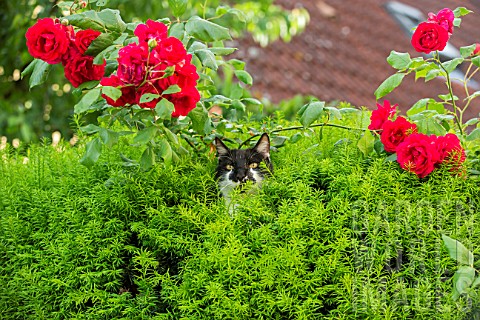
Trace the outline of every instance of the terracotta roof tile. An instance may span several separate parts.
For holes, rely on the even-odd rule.
[[[385,61],[391,50],[409,52],[412,57],[421,56],[411,46],[409,37],[385,8],[386,0],[305,0],[301,1],[277,0],[276,3],[290,9],[301,4],[310,12],[310,22],[304,33],[294,37],[290,43],[276,41],[263,49],[250,38],[241,39],[237,46],[241,50],[236,54],[247,62],[247,69],[254,77],[253,93],[257,96],[264,96],[275,102],[293,97],[297,94],[313,95],[324,101],[340,100],[347,101],[357,106],[375,107],[374,90],[389,76],[396,71]],[[413,75],[406,77],[402,85],[384,98],[398,104],[405,111],[421,98],[432,97],[447,93],[446,87],[440,78],[425,84],[422,78],[415,83]],[[462,18],[462,25],[454,31],[450,41],[457,48],[480,41],[478,37],[478,14],[471,14]],[[402,0],[403,3],[419,9],[426,16],[428,12],[436,12],[445,7],[454,8],[462,6],[479,11],[480,7],[475,0],[468,1],[450,0],[440,2],[435,0],[418,0]],[[480,112],[480,101],[471,106],[467,116],[472,117]],[[476,75],[475,79],[480,85],[480,75]]]

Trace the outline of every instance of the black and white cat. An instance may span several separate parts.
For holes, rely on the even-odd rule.
[[[229,149],[220,139],[216,138],[215,142],[218,160],[218,165],[216,171],[216,178],[218,182],[219,188],[228,206],[230,203],[230,195],[232,190],[240,186],[248,181],[260,186],[266,174],[273,172],[273,167],[270,158],[270,142],[268,134],[264,133],[253,148],[245,149]],[[266,164],[263,167],[262,163]]]

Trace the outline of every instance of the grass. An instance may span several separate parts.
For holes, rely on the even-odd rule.
[[[78,164],[83,148],[67,148],[62,152],[51,146],[35,146],[28,151],[29,163],[23,164],[23,156],[11,149],[1,151],[0,172],[0,313],[3,319],[357,319],[471,319],[476,311],[477,298],[465,296],[455,302],[451,298],[453,274],[457,268],[440,241],[442,232],[463,242],[476,256],[479,252],[480,228],[477,223],[480,196],[478,182],[453,176],[441,169],[423,181],[381,157],[364,159],[356,147],[357,133],[325,127],[320,138],[317,133],[279,149],[272,156],[276,172],[255,195],[237,195],[235,215],[231,218],[217,191],[214,176],[215,161],[211,155],[195,155],[167,168],[160,164],[145,173],[121,161],[118,152],[134,157],[136,151],[121,143],[116,150],[105,151],[98,163],[90,170]]]

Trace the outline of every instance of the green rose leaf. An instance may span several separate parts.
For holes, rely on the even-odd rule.
[[[383,97],[392,91],[401,84],[402,81],[406,74],[404,73],[397,73],[384,80],[383,82],[377,89],[374,94],[377,100]]]
[[[158,94],[146,93],[141,96],[139,103],[147,103],[153,101],[155,99],[160,98],[160,95]]]
[[[205,42],[211,42],[231,39],[231,37],[228,29],[219,25],[203,19],[197,16],[194,16],[188,20],[185,26],[185,29],[188,34],[196,38]]]
[[[22,72],[21,75],[21,79],[22,79],[26,76],[32,73],[35,67],[35,65],[39,62],[37,61],[42,61],[38,59],[34,59],[28,64]]]
[[[29,82],[29,87],[32,88],[45,82],[51,69],[52,65],[48,64],[48,63],[38,59],[34,59],[25,69],[21,75],[22,78],[27,75],[31,73],[31,76]]]
[[[474,51],[476,47],[476,44],[471,44],[473,45],[462,47],[460,48],[460,52],[462,57],[465,58],[469,57]]]
[[[99,138],[95,138],[87,143],[86,147],[86,151],[83,157],[81,158],[80,163],[85,166],[90,168],[92,166],[96,163],[100,156],[102,149],[102,144]]]
[[[212,47],[208,49],[213,53],[213,54],[221,56],[228,55],[238,50],[237,48],[233,48],[217,47]]]
[[[172,11],[172,12],[175,17],[179,17],[184,14],[187,8],[188,2],[187,0],[168,0],[168,2],[169,6]]]
[[[232,102],[232,107],[237,110],[243,112],[247,111],[246,110],[246,107],[244,103],[243,103],[239,100],[238,99],[234,99]]]
[[[244,83],[248,85],[252,85],[253,83],[253,79],[251,75],[247,72],[243,70],[235,70],[234,72],[237,78]]]
[[[478,276],[472,284],[471,287],[472,289],[478,287],[476,286],[480,285],[480,275],[479,278]]]
[[[460,18],[458,17],[464,16],[468,14],[474,12],[470,10],[465,8],[466,7],[459,7],[453,10],[453,11],[455,18]]]
[[[86,126],[80,128],[81,131],[88,134],[92,134],[98,132],[100,129],[101,128],[97,126],[92,124],[90,124]]]
[[[179,143],[178,136],[171,131],[171,130],[166,127],[162,127],[163,131],[169,142],[173,144],[176,147],[180,146],[179,145]]]
[[[471,118],[473,119],[469,119],[465,124],[467,126],[475,125],[480,122],[480,118]]]
[[[342,119],[342,115],[339,109],[335,107],[324,107],[324,110],[328,112],[331,115],[329,116],[333,116],[333,118],[340,120]]]
[[[162,99],[157,103],[155,108],[155,112],[158,117],[163,120],[167,120],[171,118],[171,114],[172,114],[174,110],[174,106],[171,102],[166,99]]]
[[[369,130],[366,130],[363,135],[358,142],[357,146],[364,156],[366,157],[372,153],[374,149],[375,138]]]
[[[66,17],[71,25],[78,27],[81,29],[91,29],[103,32],[110,30],[118,33],[122,33],[126,29],[126,25],[123,21],[118,10],[104,9],[99,12],[92,10],[88,11],[78,14],[71,15]]]
[[[480,67],[480,56],[476,56],[472,58],[471,61],[475,66]]]
[[[110,51],[112,51],[117,47],[113,46],[112,46],[114,42],[118,37],[118,35],[115,35],[111,33],[102,33],[96,38],[95,38],[89,46],[85,53],[87,55],[93,56],[97,56],[100,53],[111,46]]]
[[[398,70],[403,70],[407,68],[408,68],[412,61],[409,54],[407,53],[403,53],[397,52],[392,50],[388,58],[387,57],[387,62],[394,68]]]
[[[418,129],[419,132],[429,135],[433,135],[442,136],[446,134],[446,132],[445,128],[432,117],[428,118],[424,118],[416,122]]]
[[[219,68],[218,67],[215,56],[209,49],[201,49],[195,51],[195,55],[198,57],[201,62],[203,66],[207,67],[215,71]]]
[[[155,162],[155,153],[153,147],[154,146],[149,145],[144,151],[142,154],[140,161],[140,168],[145,171],[146,171],[150,170],[153,166]]]
[[[161,157],[166,165],[167,165],[171,164],[173,157],[173,152],[171,147],[169,143],[166,139],[161,139],[158,144],[159,148],[159,152],[158,153],[159,157]]]
[[[235,68],[237,70],[244,70],[246,62],[236,59],[231,59],[228,61],[228,65],[229,64]]]
[[[457,300],[461,294],[466,292],[466,291],[472,284],[475,277],[475,268],[468,266],[460,266],[455,273],[453,278],[454,290],[453,288],[452,299]]]
[[[290,139],[291,144],[292,143],[296,143],[302,139],[303,137],[304,136],[300,133],[298,133],[294,134]]]
[[[443,66],[447,71],[449,73],[453,72],[459,64],[461,64],[464,60],[464,58],[454,58],[454,59],[442,63]]]
[[[324,114],[324,110],[325,102],[315,101],[313,101],[303,106],[298,112],[298,113],[300,117],[300,122],[303,126],[305,128],[309,127],[313,122],[317,120]]]
[[[477,128],[473,130],[466,138],[467,141],[471,141],[478,140],[480,139],[480,128]]]
[[[185,33],[185,24],[181,22],[180,23],[176,23],[172,25],[171,26],[169,29],[169,36],[170,36],[183,40]]]
[[[192,122],[192,128],[198,133],[202,134],[203,133],[207,133],[204,131],[209,131],[207,127],[209,123],[208,121],[209,119],[208,112],[205,108],[205,107],[201,105],[197,105],[196,108],[191,111],[188,115]]]
[[[107,86],[105,86],[101,88],[102,94],[103,94],[115,101],[119,99],[122,95],[122,91],[119,89],[115,87]]]
[[[426,110],[426,106],[430,99],[431,98],[423,98],[415,103],[406,113],[409,117],[413,115],[421,112],[425,110]]]
[[[444,243],[451,258],[455,259],[459,263],[465,265],[472,266],[474,261],[474,256],[462,243],[443,234],[442,233],[442,238]]]
[[[164,90],[162,94],[166,95],[167,94],[172,94],[176,93],[181,92],[182,89],[176,84],[172,84],[174,85],[170,85],[165,91]]]
[[[243,98],[242,101],[248,103],[248,104],[257,105],[262,105],[262,102],[257,99],[253,98]]]
[[[100,96],[100,88],[94,88],[86,93],[81,99],[74,107],[74,113],[78,114],[94,109],[92,108],[94,104]]]
[[[134,138],[133,141],[136,145],[137,143],[141,144],[145,144],[155,137],[154,136],[158,133],[158,128],[155,126],[149,126],[138,132]]]
[[[99,136],[105,146],[110,147],[117,143],[120,135],[119,133],[108,129],[102,128],[100,128],[99,132]]]

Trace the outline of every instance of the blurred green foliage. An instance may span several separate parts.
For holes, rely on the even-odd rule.
[[[59,65],[55,65],[49,75],[47,82],[41,86],[28,89],[28,78],[22,80],[20,75],[22,71],[33,59],[28,52],[25,43],[25,32],[38,18],[51,17],[61,17],[69,12],[66,8],[78,6],[80,1],[58,1],[36,0],[30,1],[20,0],[18,1],[2,1],[2,15],[0,15],[0,38],[2,45],[0,51],[0,136],[5,136],[10,140],[17,138],[23,141],[37,141],[43,137],[50,137],[53,131],[60,131],[63,137],[69,138],[73,135],[72,124],[73,107],[78,99],[71,94],[72,87],[63,76],[63,68]],[[185,11],[177,18],[183,21],[196,14],[229,28],[234,37],[239,37],[247,30],[262,46],[279,39],[287,41],[294,35],[303,30],[309,18],[307,10],[297,8],[287,10],[273,4],[273,0],[265,0],[255,1],[251,0],[233,1],[208,0],[204,1],[185,1],[186,5]],[[105,7],[119,9],[125,22],[131,22],[168,17],[175,19],[169,6],[170,1],[122,0],[87,1],[87,9],[99,9]],[[214,18],[224,12],[229,12],[219,19]],[[220,76],[216,82],[221,83]]]

